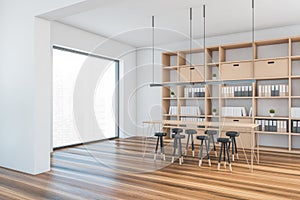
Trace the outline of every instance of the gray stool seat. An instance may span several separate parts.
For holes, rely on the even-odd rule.
[[[188,130],[185,130],[186,135],[187,133],[187,140],[185,152],[185,155],[187,155],[189,146],[189,142],[191,139],[192,152],[193,158],[195,154],[194,151],[195,147],[194,149],[194,137],[193,135],[197,134],[197,131],[193,129],[187,129]]]
[[[163,132],[157,132],[156,131],[155,136],[167,136],[167,133]]]
[[[172,134],[172,138],[178,138],[182,139],[185,138],[185,135],[177,134]]]
[[[218,132],[215,130],[207,130],[206,129],[205,134],[210,135],[216,135]]]
[[[204,132],[207,136],[208,134],[209,140],[208,138],[208,143],[209,153],[210,151],[210,145],[212,141],[213,145],[213,146],[215,157],[217,157],[217,152],[215,144],[215,140],[214,136],[218,134],[218,131],[214,130],[207,130]]]
[[[217,138],[217,142],[223,142],[221,143],[226,142],[230,142],[232,140],[229,138]]]
[[[184,132],[183,131],[183,129],[179,128],[174,128],[173,127],[172,132],[176,134]]]
[[[184,133],[189,134],[197,134],[197,131],[193,129],[188,129],[184,131],[186,132]]]
[[[196,137],[198,140],[208,140],[209,138],[209,137],[204,135],[201,135]]]
[[[226,136],[233,137],[238,137],[240,135],[239,132],[233,131],[228,131],[227,133],[226,131]]]

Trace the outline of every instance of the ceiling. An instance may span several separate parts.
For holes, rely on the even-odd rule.
[[[206,6],[206,30],[207,36],[214,36],[242,32],[251,31],[251,0],[111,0],[87,10],[85,8],[83,12],[78,12],[69,16],[65,16],[55,20],[98,34],[137,47],[151,46],[151,15],[155,16],[156,35],[155,39],[156,43],[166,43],[182,41],[188,38],[189,30],[189,8],[193,6],[193,38],[199,38],[203,36],[203,29],[202,6],[204,2]],[[255,29],[261,29],[300,24],[300,14],[299,10],[300,4],[300,0],[255,0]]]

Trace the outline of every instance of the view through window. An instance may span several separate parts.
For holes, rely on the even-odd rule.
[[[118,61],[74,51],[58,47],[54,47],[53,52],[53,148],[88,142],[111,138],[118,137],[118,84],[118,71],[119,63]]]

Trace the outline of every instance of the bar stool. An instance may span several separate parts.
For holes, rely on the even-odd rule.
[[[186,135],[183,135],[179,134],[183,132],[183,129],[179,128],[174,128],[173,130],[172,128],[172,132],[175,134],[172,134],[172,138],[174,138],[173,146],[172,163],[174,163],[175,156],[176,152],[176,149],[178,149],[177,152],[178,152],[179,164],[181,165],[183,162],[182,150],[182,146],[181,139],[186,137],[184,136]]]
[[[168,134],[164,132],[156,132],[155,135],[157,137],[157,141],[155,151],[154,160],[156,160],[157,153],[159,144],[160,141],[161,153],[161,157],[164,161],[165,159],[165,155],[164,148],[163,137],[164,137]]]
[[[195,137],[199,140],[201,140],[200,148],[200,152],[199,167],[201,167],[203,158],[203,143],[205,140],[206,154],[207,152],[208,163],[210,167],[211,165],[210,157],[209,153],[208,142],[209,137],[204,135],[199,136]]]
[[[185,130],[186,135],[187,133],[187,140],[185,152],[185,155],[187,155],[189,144],[189,139],[191,138],[192,154],[193,158],[195,156],[194,149],[194,139],[193,135],[198,133],[197,132],[197,131],[193,129],[187,129],[188,130]]]
[[[231,140],[230,138],[217,138],[217,141],[220,142],[221,142],[220,153],[219,152],[218,166],[218,170],[220,170],[220,165],[222,157],[222,151],[224,155],[224,168],[226,168],[226,155],[227,153],[228,162],[230,171],[232,172],[232,169],[230,160],[229,147]]]
[[[231,140],[232,146],[232,161],[234,161],[234,157],[235,157],[234,155],[236,154],[236,158],[239,159],[238,156],[238,152],[236,143],[236,139],[234,139],[240,135],[238,132],[234,131],[228,131],[227,133],[226,131],[226,136],[229,136]],[[229,150],[230,148],[230,143],[229,145]]]
[[[204,132],[207,136],[208,134],[208,139],[209,153],[210,151],[210,146],[211,140],[212,140],[214,152],[215,153],[215,157],[217,157],[217,153],[215,143],[214,136],[218,134],[219,133],[215,130],[207,130]]]

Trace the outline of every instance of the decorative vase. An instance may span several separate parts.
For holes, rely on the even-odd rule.
[[[212,77],[212,80],[217,80],[217,77]]]
[[[273,117],[275,116],[275,113],[270,113],[270,116]]]
[[[216,112],[213,112],[213,116],[216,116]]]
[[[171,98],[175,98],[176,96],[175,95],[171,95]]]

